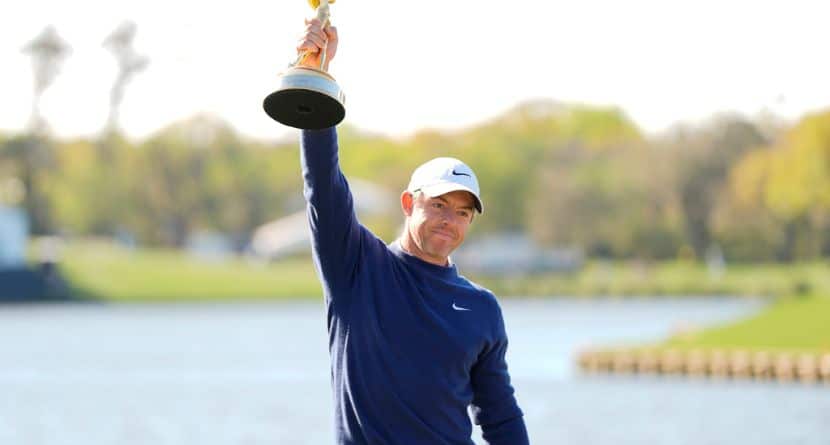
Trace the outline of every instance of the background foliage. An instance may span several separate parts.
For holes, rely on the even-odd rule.
[[[341,160],[347,176],[374,181],[396,191],[403,189],[413,168],[433,156],[456,156],[468,162],[478,173],[488,210],[476,223],[472,237],[497,232],[526,232],[541,245],[577,248],[596,258],[703,259],[715,249],[734,261],[782,261],[811,260],[830,256],[830,110],[813,114],[787,128],[772,127],[730,115],[718,116],[699,126],[678,126],[662,135],[646,137],[620,109],[565,105],[543,100],[520,105],[499,118],[462,131],[444,132],[425,130],[405,140],[393,140],[345,126],[340,128]],[[257,226],[303,208],[297,141],[271,143],[248,140],[215,118],[200,116],[175,124],[142,141],[128,141],[114,131],[94,140],[53,140],[47,136],[0,135],[0,181],[15,177],[27,190],[22,204],[31,216],[35,233],[77,236],[117,236],[147,246],[182,247],[195,232],[211,231],[228,235],[241,250]],[[386,239],[394,237],[398,222],[369,224]]]

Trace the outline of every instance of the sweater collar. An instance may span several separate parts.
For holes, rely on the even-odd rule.
[[[447,279],[457,278],[458,274],[456,265],[453,263],[451,258],[448,258],[449,266],[441,266],[425,261],[410,253],[404,250],[399,240],[396,240],[387,247],[399,258],[409,265],[425,273]]]

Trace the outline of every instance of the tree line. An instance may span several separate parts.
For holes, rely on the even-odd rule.
[[[461,131],[422,131],[404,140],[386,138],[346,126],[340,127],[341,161],[347,176],[371,180],[397,191],[404,188],[413,168],[433,156],[454,156],[465,160],[477,171],[488,210],[475,223],[471,237],[504,232],[525,232],[541,245],[579,248],[592,257],[653,259],[704,258],[715,249],[734,261],[785,261],[810,260],[830,256],[830,111],[812,114],[791,125],[769,124],[731,115],[716,116],[705,124],[678,126],[657,136],[645,136],[620,109],[559,104],[549,100],[522,104],[498,118]],[[15,182],[25,190],[20,203],[28,212],[34,233],[73,236],[127,236],[146,246],[183,246],[192,234],[206,230],[224,233],[242,249],[257,226],[303,208],[297,140],[268,143],[245,138],[221,120],[200,116],[172,125],[143,140],[132,142],[113,130],[95,139],[57,140],[43,133],[0,136],[0,185]],[[396,236],[398,216],[365,221],[387,239]]]

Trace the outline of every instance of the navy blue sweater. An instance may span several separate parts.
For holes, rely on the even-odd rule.
[[[493,294],[460,276],[455,266],[443,267],[426,262],[405,252],[397,242],[387,245],[358,223],[347,182],[339,167],[336,133],[334,129],[302,132],[302,164],[314,258],[324,291],[327,314],[334,398],[336,443],[343,445],[471,445],[472,428],[468,407],[476,424],[481,425],[484,439],[491,445],[525,445],[528,440],[522,414],[516,402],[505,360],[507,341],[501,310]]]

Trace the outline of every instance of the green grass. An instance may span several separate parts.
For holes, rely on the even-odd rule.
[[[770,296],[775,297],[786,295],[815,293],[830,294],[830,263],[820,262],[790,265],[778,264],[729,265],[722,274],[710,273],[705,266],[696,263],[675,261],[656,263],[618,262],[591,262],[579,272],[571,274],[553,274],[504,278],[470,276],[475,280],[501,295],[631,296],[694,295]]]
[[[698,332],[693,332],[676,335],[662,346],[686,349],[704,348],[735,349],[756,350],[813,352],[830,351],[830,297],[811,296],[781,299],[756,316],[736,323],[715,327]]]
[[[291,259],[269,264],[258,264],[239,259],[219,262],[201,261],[179,251],[155,249],[128,250],[109,243],[84,241],[71,243],[64,249],[61,266],[73,287],[83,295],[110,301],[163,301],[320,298],[321,289],[309,257]],[[730,265],[722,275],[711,275],[704,266],[689,262],[639,263],[629,262],[591,262],[580,271],[572,274],[551,274],[508,278],[470,275],[470,278],[493,290],[499,297],[520,296],[664,296],[717,295],[778,296],[811,293],[830,295],[830,263],[737,265]]]
[[[237,259],[222,262],[200,261],[182,252],[144,249],[133,251],[109,244],[85,242],[70,244],[64,252],[61,268],[72,286],[83,296],[109,301],[129,302],[148,301],[267,300],[307,298],[319,298],[322,293],[310,259],[293,259],[271,264],[259,264]]]

